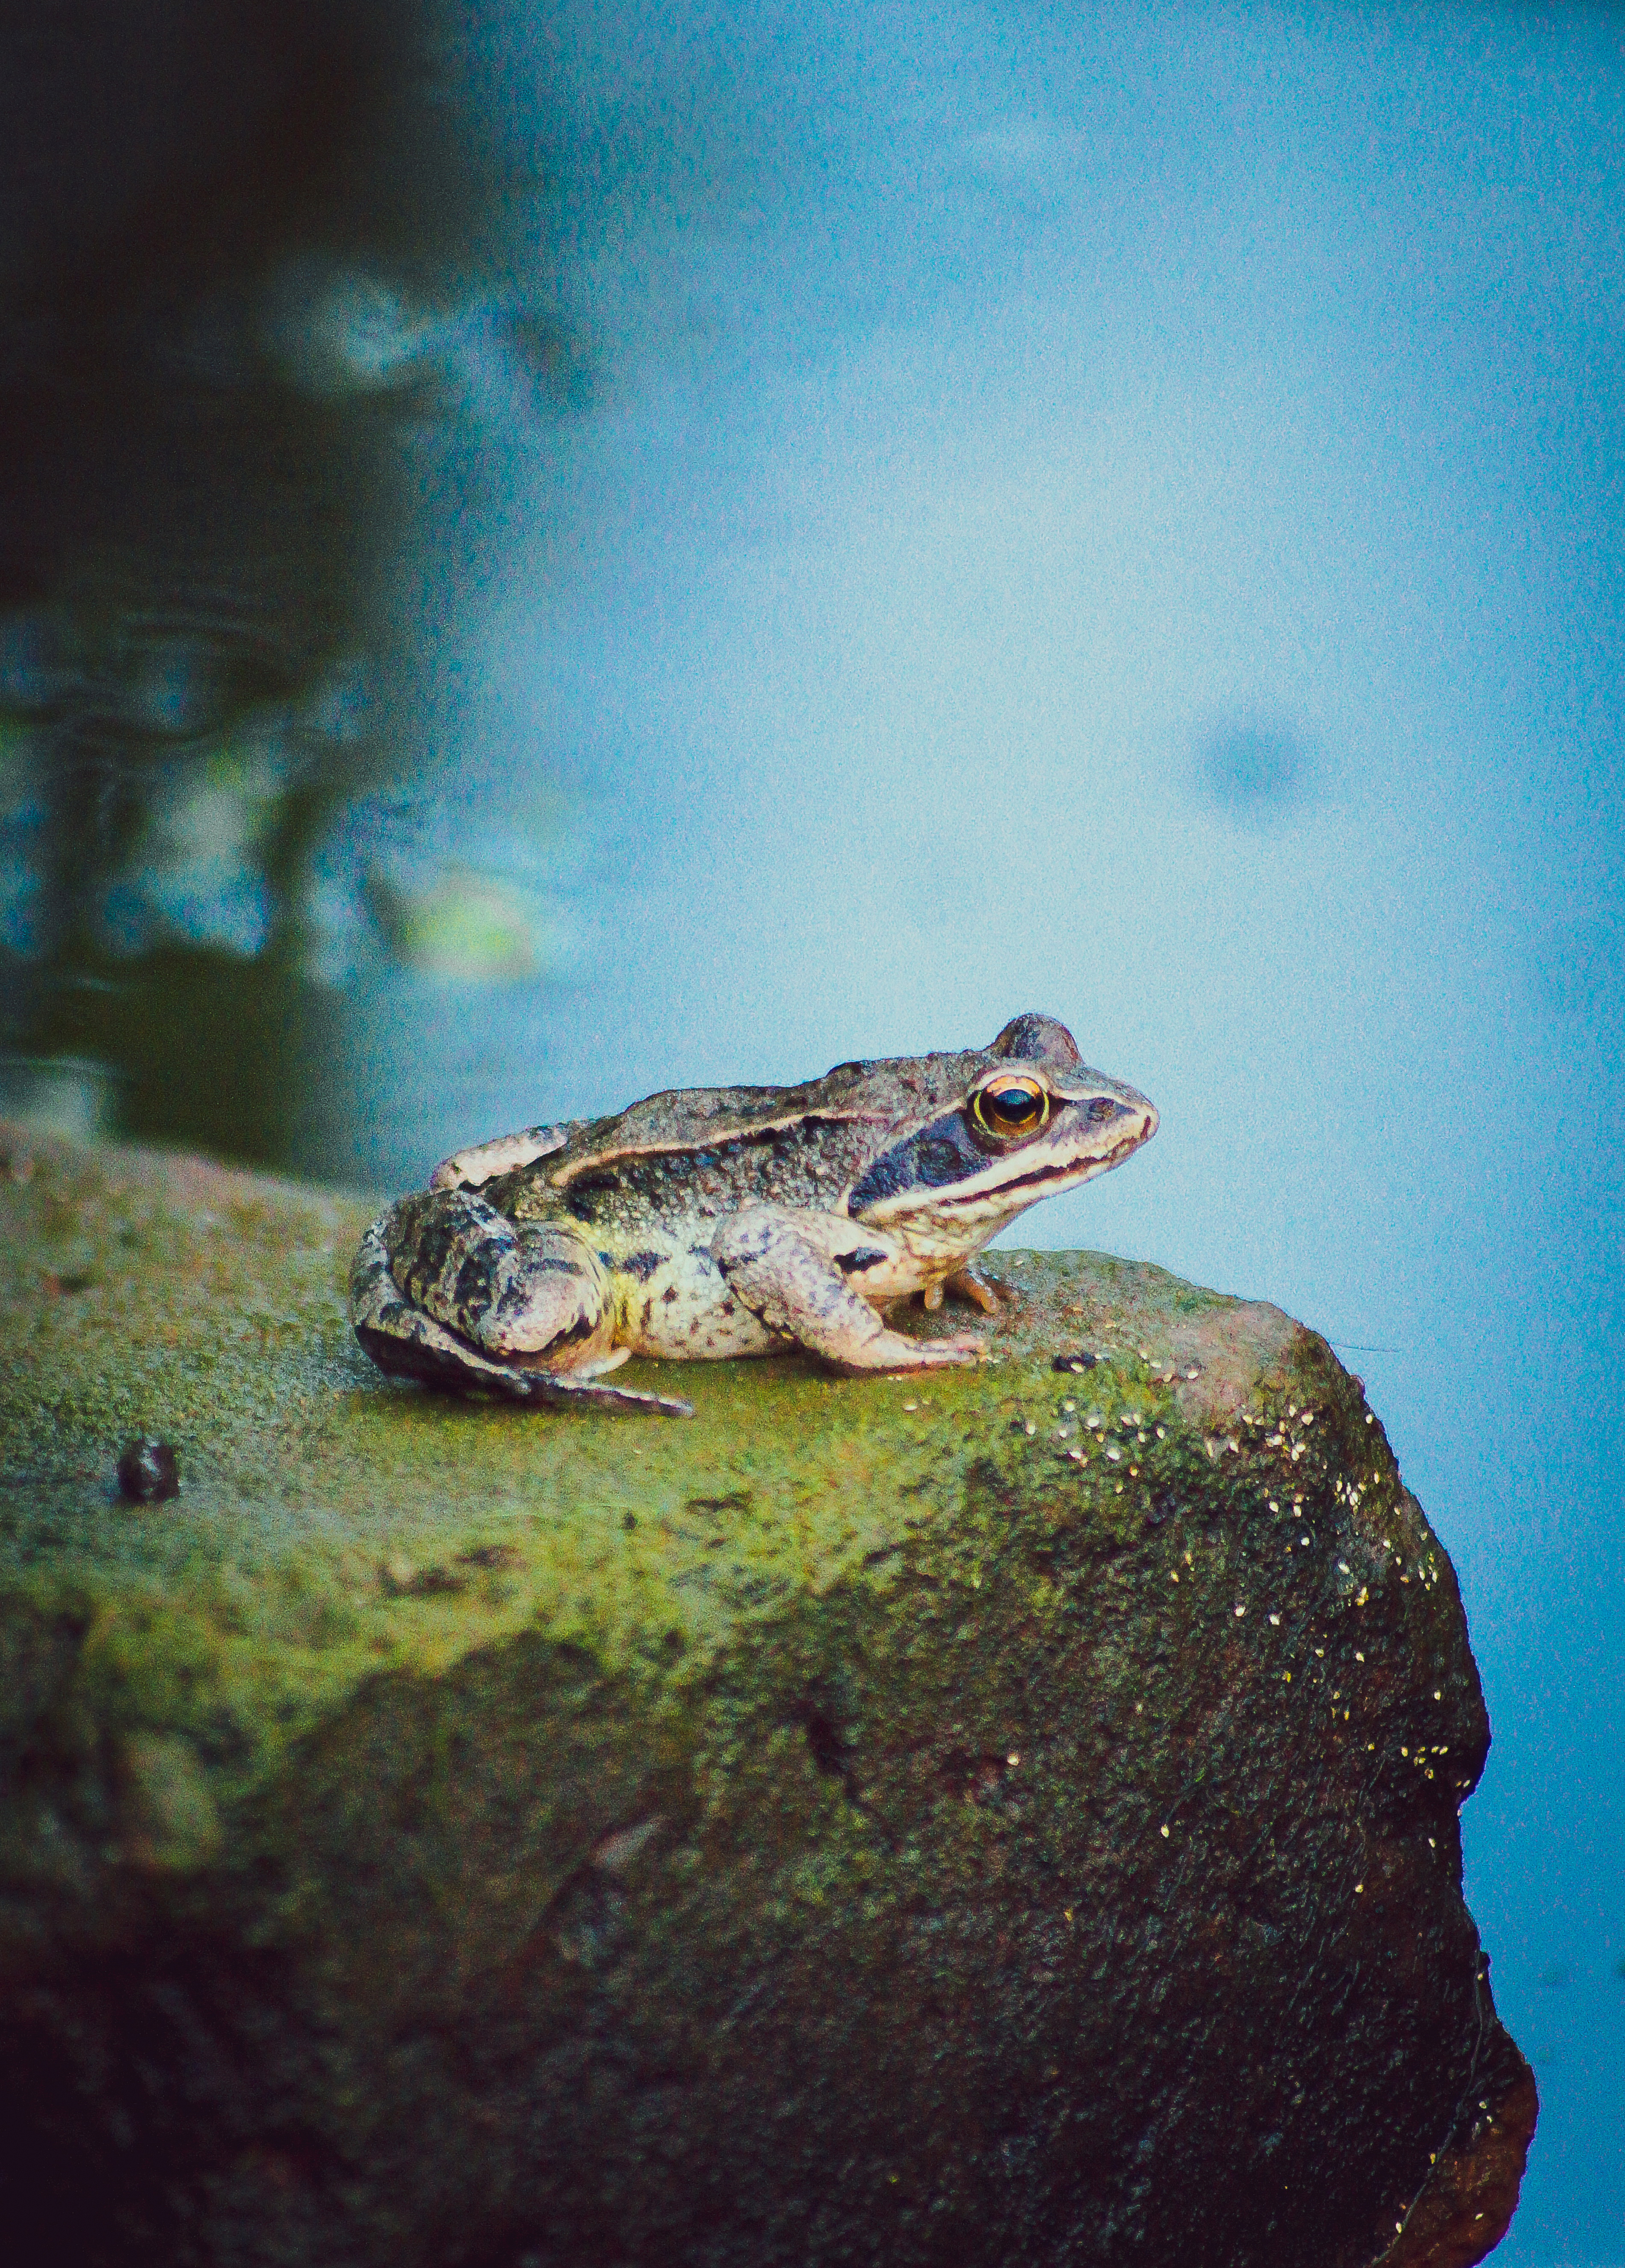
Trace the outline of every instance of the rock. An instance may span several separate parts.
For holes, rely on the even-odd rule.
[[[172,1445],[146,1438],[129,1442],[118,1459],[115,1474],[121,1493],[131,1502],[154,1502],[176,1497],[180,1487],[178,1462]]]
[[[1461,1885],[1457,1813],[1481,1773],[1489,1733],[1454,1578],[1358,1388],[1320,1339],[1283,1315],[1095,1255],[994,1256],[1019,1297],[990,1327],[996,1365],[919,1379],[834,1379],[800,1358],[688,1370],[693,1422],[577,1418],[437,1399],[380,1378],[345,1329],[342,1285],[365,1206],[186,1160],[30,1140],[0,1138],[0,2203],[18,2257],[125,2264],[769,2268],[769,2264],[1180,2263],[1180,2268],[1468,2268],[1506,2227],[1535,2114],[1532,2077],[1499,2022]],[[186,1518],[115,1501],[113,1458],[134,1433],[174,1443],[187,1475]],[[88,1283],[70,1300],[49,1286],[62,1248],[89,1250]]]

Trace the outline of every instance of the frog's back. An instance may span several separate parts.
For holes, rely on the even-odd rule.
[[[642,1248],[654,1228],[680,1241],[688,1228],[757,1202],[835,1211],[878,1156],[962,1089],[967,1057],[942,1056],[841,1064],[821,1078],[793,1086],[743,1086],[659,1092],[609,1117],[573,1125],[566,1141],[526,1168],[488,1185],[482,1192],[514,1219],[569,1218],[590,1227],[604,1251]]]
[[[792,1086],[739,1086],[661,1092],[576,1130],[571,1140],[548,1162],[553,1177],[561,1185],[605,1156],[751,1141],[802,1123],[810,1126],[868,1128],[882,1143],[901,1125],[923,1117],[962,1089],[967,1068],[986,1059],[983,1052],[842,1063],[821,1077]]]

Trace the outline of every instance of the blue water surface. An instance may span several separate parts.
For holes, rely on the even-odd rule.
[[[845,1057],[983,1042],[1018,1009],[1061,1014],[1092,1059],[1156,1098],[1164,1130],[1128,1170],[1030,1215],[1013,1241],[1102,1246],[1288,1308],[1327,1334],[1361,1373],[1460,1577],[1496,1734],[1486,1779],[1466,1812],[1467,1885],[1505,2020],[1536,2066],[1544,2111],[1507,2262],[1570,2268],[1625,2264],[1625,1424],[1621,1113],[1625,1101],[1621,540],[1625,461],[1625,59],[1616,18],[1467,10],[1338,11],[606,0],[517,10],[484,0],[466,34],[482,133],[535,155],[542,184],[523,238],[598,375],[562,429],[490,417],[476,536],[460,505],[399,601],[438,659],[422,740],[429,784],[476,835],[548,784],[575,814],[552,883],[559,944],[551,985],[455,996],[409,975],[386,977],[357,1011],[351,1075],[368,1101],[357,1170],[399,1182],[470,1137],[692,1082],[797,1079]]]

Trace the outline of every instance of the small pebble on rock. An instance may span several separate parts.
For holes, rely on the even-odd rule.
[[[115,1473],[121,1495],[133,1502],[149,1502],[174,1498],[180,1491],[177,1454],[170,1443],[148,1437],[129,1441],[119,1458]]]

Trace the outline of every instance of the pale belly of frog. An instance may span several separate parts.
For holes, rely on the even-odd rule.
[[[721,1263],[705,1233],[717,1224],[695,1222],[692,1234],[651,1237],[636,1251],[598,1254],[613,1285],[616,1309],[615,1351],[665,1359],[730,1359],[765,1354],[798,1344],[796,1330],[773,1328],[729,1282],[726,1239]],[[882,1241],[837,1219],[801,1216],[795,1222],[795,1236],[806,1241],[835,1285],[849,1289],[879,1311],[930,1290],[950,1271],[944,1263],[922,1261],[888,1240]]]

